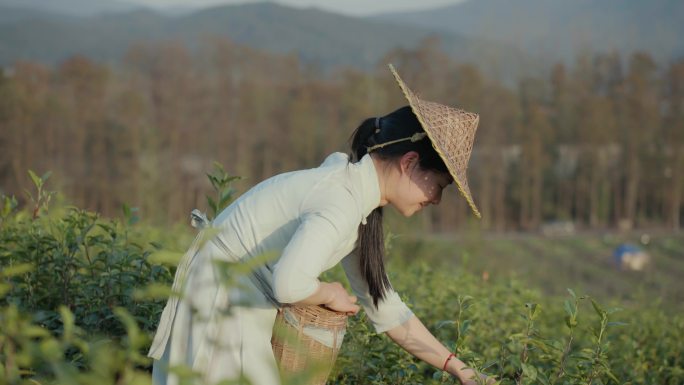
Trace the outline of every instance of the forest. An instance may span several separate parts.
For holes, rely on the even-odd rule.
[[[29,169],[41,174],[51,170],[56,189],[72,204],[110,216],[119,213],[123,204],[139,208],[142,217],[154,223],[167,223],[186,218],[191,208],[201,205],[211,188],[205,175],[217,161],[231,173],[242,177],[236,188],[242,192],[262,179],[286,171],[317,166],[332,151],[347,151],[349,135],[364,118],[386,114],[406,103],[386,66],[394,63],[404,79],[421,97],[481,114],[468,175],[474,198],[484,217],[478,225],[485,231],[536,231],[547,223],[568,222],[583,230],[652,228],[680,230],[684,211],[684,59],[660,66],[647,52],[578,54],[574,65],[557,64],[546,74],[520,79],[513,87],[483,74],[475,63],[459,63],[440,50],[438,40],[428,39],[414,49],[396,49],[388,53],[369,73],[350,68],[323,70],[299,60],[296,56],[266,53],[217,37],[191,49],[179,42],[137,43],[118,64],[98,62],[76,55],[53,67],[23,60],[3,69],[0,83],[0,192],[24,201]],[[424,231],[449,231],[461,228],[471,221],[466,204],[460,199],[445,199],[440,210],[431,210],[419,224]]]
[[[142,12],[111,18],[83,19],[84,30],[54,21],[5,25],[14,45],[0,54],[79,52],[57,62],[17,60],[0,68],[0,385],[151,384],[152,359],[145,357],[167,299],[175,294],[171,286],[178,263],[196,233],[188,224],[188,213],[195,207],[212,217],[255,184],[278,173],[317,166],[333,151],[348,151],[350,134],[366,118],[384,115],[407,104],[387,66],[393,63],[406,83],[424,99],[478,113],[480,121],[467,178],[482,219],[477,221],[455,188],[446,189],[441,204],[412,219],[399,219],[390,211],[385,232],[388,276],[404,301],[436,337],[469,366],[497,379],[499,385],[684,384],[682,357],[684,282],[684,241],[681,235],[684,209],[684,58],[663,60],[655,50],[579,52],[571,59],[516,79],[497,77],[491,67],[519,67],[522,63],[500,45],[480,45],[480,40],[427,38],[413,48],[394,48],[369,67],[319,65],[302,52],[334,52],[348,63],[370,61],[372,55],[344,56],[414,34],[380,25],[362,29],[366,21],[328,16],[306,28],[330,24],[344,27],[339,53],[325,32],[299,53],[278,53],[224,37],[148,40],[136,37],[157,29],[154,14]],[[345,341],[327,383],[336,384],[444,384],[458,381],[403,351],[386,336],[372,331],[365,312],[348,319]],[[632,269],[613,252],[626,245],[637,247],[649,258],[642,269]],[[300,13],[287,11],[297,28],[281,19],[274,28],[308,39],[311,29],[299,28]],[[191,25],[240,28],[212,10]],[[202,374],[182,365],[174,369],[185,384],[203,384]],[[320,274],[323,281],[347,283],[339,266]],[[510,59],[502,62],[472,59],[480,48]],[[679,5],[672,1],[656,10],[663,21],[669,13]],[[586,9],[596,20],[619,11]],[[242,271],[236,267],[222,283],[230,287]],[[130,38],[137,40],[120,59],[117,50]],[[349,41],[381,31],[356,47]],[[85,45],[103,53],[98,57],[79,51]],[[639,11],[640,1],[618,7]],[[42,50],[49,37],[61,43]],[[302,385],[301,377],[282,382]],[[179,21],[169,17],[169,31]],[[526,14],[533,20],[546,12]]]

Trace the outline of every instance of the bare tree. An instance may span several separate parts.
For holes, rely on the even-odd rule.
[[[681,226],[682,206],[684,183],[684,61],[680,61],[671,65],[667,72],[665,84],[665,101],[667,109],[663,124],[663,134],[666,145],[664,150],[667,162],[664,172],[667,182],[663,191],[667,191],[666,219],[670,227],[675,230],[679,230]]]

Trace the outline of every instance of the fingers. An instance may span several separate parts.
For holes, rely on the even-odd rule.
[[[347,304],[343,304],[335,305],[336,304],[328,305],[327,307],[332,310],[337,312],[344,313],[347,315],[353,315],[357,314],[360,309],[361,308],[357,305],[346,303]]]
[[[358,297],[351,295],[353,296],[349,296],[349,299],[352,305],[351,306],[352,310],[350,311],[351,315],[356,315],[360,309],[360,308],[357,304],[356,306],[357,298]]]
[[[360,309],[360,306],[356,305],[352,299],[351,297],[345,297],[345,300],[341,301],[341,303],[337,304],[333,304],[333,306],[329,306],[333,310],[344,313],[348,315],[353,315],[357,314]]]
[[[348,295],[349,305],[350,310],[346,313],[353,315],[357,314],[360,309],[360,308],[357,304],[356,306],[357,298],[355,295]]]
[[[330,287],[333,289],[333,298],[331,302],[327,303],[327,307],[333,310],[344,313],[348,315],[354,315],[359,312],[360,308],[356,303],[359,299],[354,295],[349,294],[341,283],[337,282],[332,282]]]
[[[345,312],[346,315],[351,316],[356,315],[358,312],[360,310],[358,306],[354,306],[350,308],[351,310]]]

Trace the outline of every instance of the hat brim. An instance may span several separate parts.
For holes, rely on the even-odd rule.
[[[444,139],[439,137],[437,130],[433,126],[424,111],[431,106],[437,106],[443,110],[447,110],[454,116],[462,116],[466,120],[472,133],[470,140],[466,143],[459,143],[459,146],[464,147],[463,151],[467,151],[467,158],[469,158],[472,147],[472,140],[479,121],[479,115],[456,109],[436,103],[421,100],[408,88],[401,78],[392,64],[388,64],[390,69],[401,89],[411,108],[430,140],[433,147],[444,162],[461,194],[467,201],[472,211],[477,218],[481,218],[481,214],[475,204],[470,191],[466,176],[466,162],[459,162],[449,155],[448,143]]]

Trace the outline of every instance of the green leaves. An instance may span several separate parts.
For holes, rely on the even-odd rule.
[[[534,366],[523,363],[521,366],[523,374],[527,377],[529,381],[534,382],[537,378],[537,370]]]
[[[603,319],[607,318],[607,313],[601,308],[599,304],[592,299],[590,299],[592,306],[599,317],[603,320]]]
[[[172,277],[169,268],[152,264],[147,260],[154,246],[147,250],[130,241],[129,227],[134,223],[135,209],[124,206],[125,221],[103,220],[97,214],[72,208],[60,215],[43,216],[38,220],[28,221],[19,217],[19,212],[0,226],[0,342],[0,382],[21,383],[20,378],[37,383],[53,383],[59,385],[114,384],[117,377],[124,383],[149,383],[149,375],[142,369],[151,362],[141,353],[149,343],[148,333],[155,329]],[[39,177],[31,172],[32,179],[40,189],[50,174]],[[150,284],[143,296],[134,296],[137,290]]]
[[[136,213],[140,210],[136,207],[130,207],[125,202],[122,206],[122,209],[126,223],[130,226],[131,226],[138,222],[140,218]]]
[[[153,300],[165,300],[174,294],[171,288],[168,284],[160,283],[153,283],[141,288],[136,288],[133,292],[133,298],[138,301]]]
[[[32,170],[27,171],[36,189],[36,193],[35,197],[29,190],[24,190],[28,198],[33,204],[33,219],[38,218],[42,212],[47,212],[51,198],[56,193],[53,191],[44,191],[44,185],[51,175],[51,172],[47,172],[40,177],[35,174]]]
[[[538,311],[540,308],[539,304],[533,303],[526,303],[525,306],[527,308],[528,314],[527,312],[527,316],[530,320],[534,320],[537,317]]]
[[[235,191],[231,186],[234,181],[241,179],[239,176],[231,176],[225,171],[223,166],[219,162],[214,162],[214,169],[213,173],[206,174],[216,194],[216,197],[207,196],[207,203],[214,217],[232,202]]]
[[[34,185],[38,188],[42,188],[42,187],[47,180],[52,175],[51,171],[46,172],[46,173],[41,176],[40,177],[36,175],[34,171],[30,170],[28,171],[30,178],[31,178]]]
[[[29,263],[22,263],[17,265],[5,267],[0,273],[0,277],[10,277],[22,275],[34,270],[34,266]]]
[[[14,211],[18,204],[16,199],[14,196],[10,197],[3,195],[0,201],[1,206],[0,209],[0,219],[4,220],[6,218]]]
[[[0,230],[0,380],[20,384],[25,381],[63,385],[149,383],[149,361],[144,355],[166,299],[173,294],[170,285],[176,264],[183,254],[169,241],[188,234],[187,225],[160,242],[158,234],[171,231],[167,228],[156,229],[136,222],[136,209],[124,206],[121,220],[102,219],[95,213],[71,208],[63,214],[41,215],[40,220],[30,221],[24,212],[11,209]],[[450,350],[458,352],[458,358],[470,367],[496,377],[501,385],[534,384],[562,385],[639,383],[654,385],[684,382],[679,342],[684,340],[684,318],[655,306],[645,310],[628,302],[624,311],[595,299],[587,301],[569,288],[565,298],[548,297],[532,289],[533,283],[512,279],[484,283],[479,275],[452,266],[444,250],[445,265],[389,260],[388,270],[395,288],[413,311]],[[452,377],[413,358],[384,335],[374,333],[364,313],[352,318],[331,383],[339,385],[358,384],[424,384],[457,383]],[[215,268],[223,284],[231,285],[255,266],[278,256],[266,254],[244,265],[218,263]],[[200,382],[201,375],[181,366],[176,369],[189,382]],[[409,250],[418,262],[425,253],[435,253],[428,241],[418,249]],[[345,281],[344,272],[337,269],[326,273],[325,280]],[[199,240],[200,245],[216,234],[210,227]],[[218,204],[222,199],[217,195],[213,199]],[[189,242],[178,242],[185,249]],[[139,234],[139,246],[133,240]]]
[[[154,282],[168,284],[172,277],[169,267],[154,265],[148,260],[153,247],[148,250],[129,241],[128,227],[132,221],[123,224],[113,220],[106,221],[99,218],[97,214],[71,208],[61,216],[45,217],[40,221],[10,221],[0,228],[0,264],[0,301],[3,297],[35,312],[55,315],[41,318],[41,323],[50,330],[60,330],[63,326],[56,312],[60,305],[65,305],[72,310],[79,325],[89,332],[102,332],[113,336],[124,332],[112,313],[114,305],[128,307],[135,316],[154,318],[161,304],[151,305],[148,301],[160,301],[159,290],[155,299],[137,299],[132,296],[135,289]],[[147,328],[154,328],[151,321]]]
[[[569,315],[565,316],[565,322],[567,327],[571,329],[575,327],[578,323],[576,317],[576,307],[574,310],[569,306],[571,306],[569,301],[565,300],[565,311]]]

